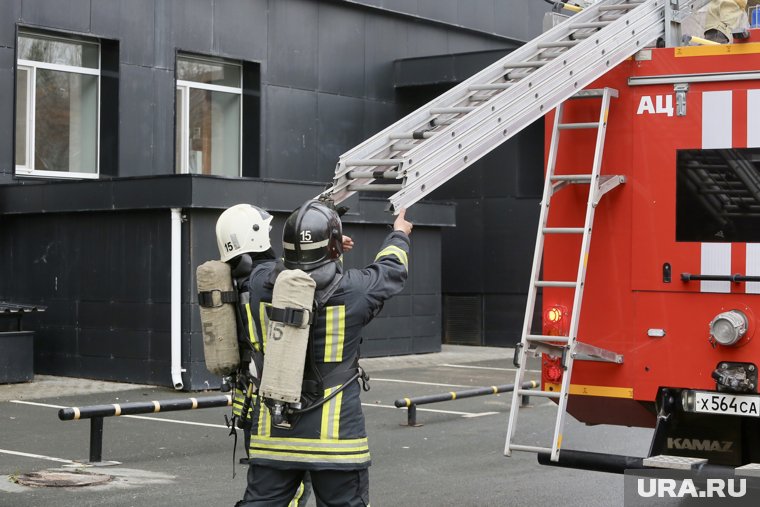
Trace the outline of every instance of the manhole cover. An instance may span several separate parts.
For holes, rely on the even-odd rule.
[[[109,475],[97,474],[92,474],[84,472],[63,472],[43,471],[17,475],[16,482],[21,485],[33,487],[78,487],[96,485],[102,484],[108,482],[113,478]]]

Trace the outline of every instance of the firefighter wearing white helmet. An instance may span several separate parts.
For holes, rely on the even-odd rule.
[[[227,262],[240,255],[247,253],[252,254],[268,252],[271,247],[269,234],[271,229],[272,216],[267,212],[255,206],[248,204],[239,204],[229,208],[222,213],[217,221],[216,228],[216,237],[221,261]]]
[[[224,211],[216,223],[216,237],[221,261],[208,261],[197,267],[196,276],[200,314],[202,324],[205,364],[209,371],[222,377],[233,375],[242,364],[250,360],[250,342],[245,336],[241,339],[237,305],[240,299],[235,282],[248,277],[253,267],[254,260],[272,262],[274,258],[269,239],[271,215],[256,207],[246,204],[239,204]]]
[[[243,367],[249,367],[253,353],[263,354],[263,340],[253,332],[249,322],[248,302],[249,297],[244,285],[248,277],[256,266],[274,262],[275,254],[271,247],[270,235],[272,215],[260,208],[249,204],[237,204],[225,210],[219,217],[216,224],[216,239],[221,261],[229,264],[232,269],[231,274],[239,293],[240,313],[240,327],[238,331],[242,339],[250,341],[251,347],[242,347]],[[246,430],[246,444],[250,423],[250,413],[242,414],[248,385],[243,375],[238,375],[239,382],[234,386],[233,415],[240,419],[238,424]],[[260,356],[257,363],[264,363]],[[257,371],[254,363],[253,371]]]
[[[394,230],[386,237],[373,262],[363,269],[342,270],[342,227],[337,212],[327,203],[309,201],[290,215],[285,224],[283,235],[284,262],[255,269],[248,283],[251,299],[252,314],[256,330],[262,333],[274,324],[268,320],[287,319],[286,312],[266,311],[272,304],[273,290],[283,271],[299,269],[309,274],[316,286],[312,319],[299,409],[291,407],[279,424],[275,424],[274,413],[267,401],[259,401],[253,409],[248,484],[241,506],[286,506],[305,473],[309,470],[318,505],[368,506],[368,471],[370,456],[360,398],[361,387],[357,379],[368,380],[358,366],[360,332],[379,313],[385,301],[403,289],[408,273],[409,234],[413,228],[402,209],[394,224]]]

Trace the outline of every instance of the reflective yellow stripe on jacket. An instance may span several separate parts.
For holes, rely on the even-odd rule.
[[[389,245],[378,253],[375,258],[375,262],[376,261],[383,257],[392,255],[398,258],[399,260],[405,267],[408,271],[408,256],[406,252],[402,249],[394,245]]]
[[[341,362],[343,359],[343,352],[345,336],[345,305],[339,306],[331,306],[325,308],[326,316],[325,343],[325,347],[324,362]]]
[[[271,424],[269,411],[265,404],[261,401],[259,408],[258,436],[266,438],[270,435],[271,429]]]
[[[233,415],[237,416],[241,416],[245,398],[246,392],[236,387],[234,390],[233,398],[232,411]],[[249,409],[246,415],[246,420],[251,420],[253,410],[253,406],[256,402],[257,395],[253,393],[250,403]]]
[[[233,415],[240,416],[242,412],[242,407],[244,402],[245,394],[244,392],[236,387],[234,390],[232,409]],[[250,412],[248,416],[250,417]]]
[[[260,351],[261,347],[255,333],[254,324],[254,318],[253,320],[250,304],[246,303],[245,306],[246,313],[248,325],[248,333],[249,338],[253,344],[254,350]]]
[[[251,435],[250,456],[271,460],[308,463],[364,463],[370,460],[367,438],[351,439],[315,439],[262,437],[258,435]]]
[[[342,405],[342,400],[343,392],[340,392],[328,402],[323,405],[322,411],[321,434],[323,438],[330,439],[339,439],[340,414]],[[341,386],[336,386],[325,389],[324,396],[326,398]]]

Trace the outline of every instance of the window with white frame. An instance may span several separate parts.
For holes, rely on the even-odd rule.
[[[86,178],[97,178],[99,170],[99,110],[100,80],[100,47],[98,43],[49,36],[40,34],[20,32],[18,38],[16,84],[16,132],[15,155],[16,174],[21,175]]]
[[[184,55],[177,57],[176,118],[176,143],[175,164],[177,173],[207,174],[236,177],[241,176],[242,86],[242,65],[223,61]]]

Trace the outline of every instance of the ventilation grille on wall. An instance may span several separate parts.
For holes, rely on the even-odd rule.
[[[482,345],[483,327],[482,296],[478,295],[463,296],[459,295],[444,295],[444,310],[445,328],[444,343],[451,344],[476,345]]]

